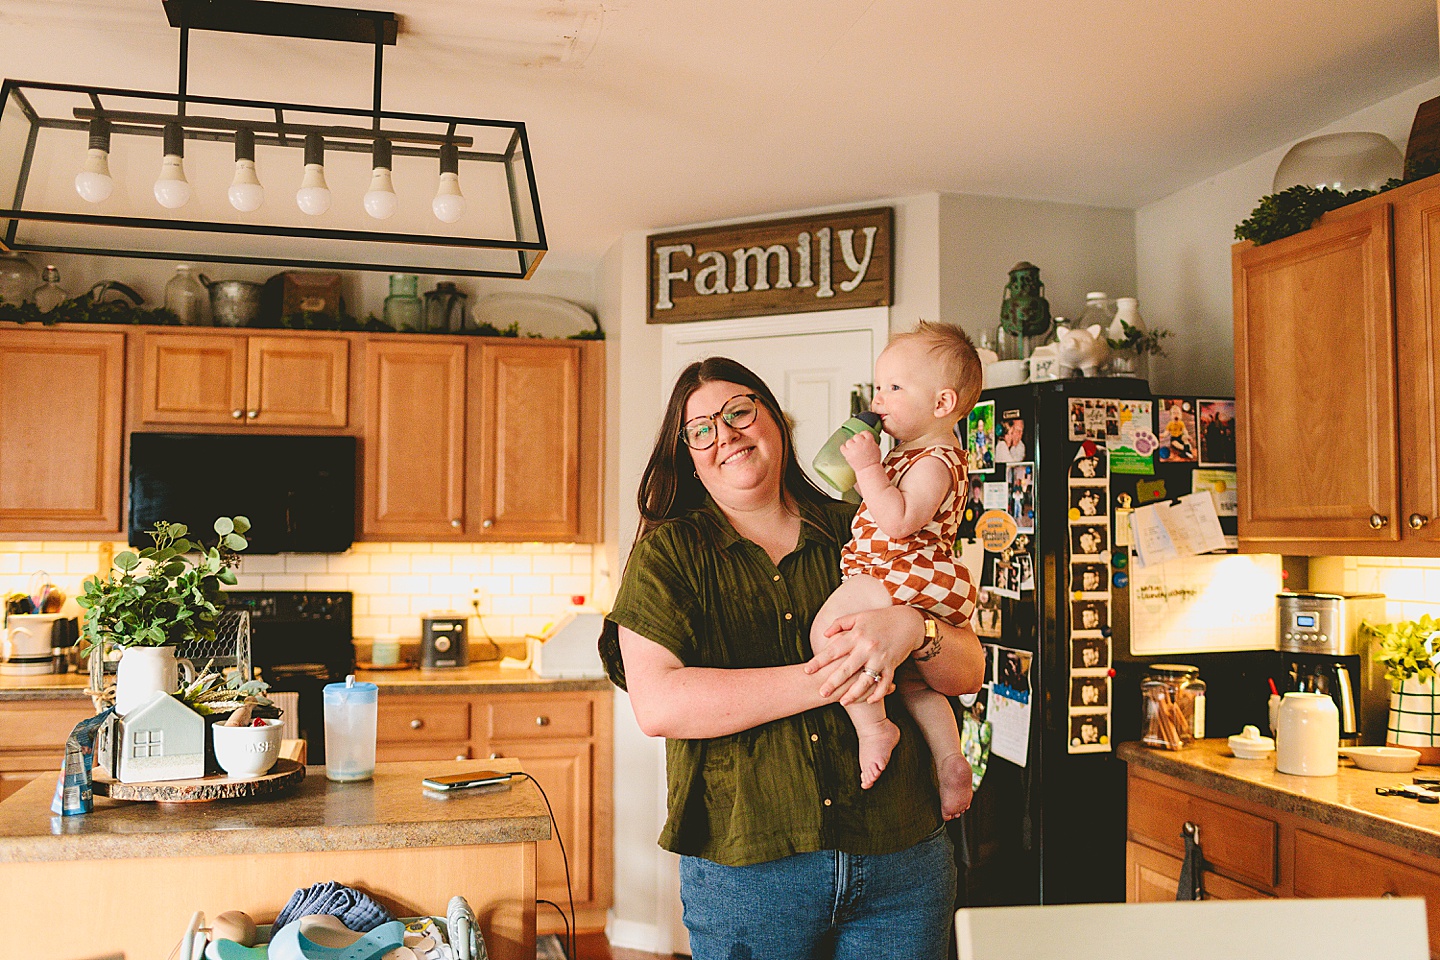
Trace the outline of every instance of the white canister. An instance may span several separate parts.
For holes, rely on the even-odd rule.
[[[1338,770],[1337,754],[1339,743],[1339,715],[1334,702],[1328,694],[1292,692],[1284,694],[1278,710],[1278,726],[1276,736],[1276,770],[1281,773],[1306,776],[1334,776]]]
[[[148,702],[156,692],[172,694],[177,693],[182,678],[186,684],[194,681],[196,674],[192,663],[188,660],[176,658],[174,646],[153,647],[135,646],[125,648],[116,671],[115,706],[116,713],[123,716]]]

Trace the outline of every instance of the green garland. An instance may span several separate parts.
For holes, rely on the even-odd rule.
[[[64,301],[48,312],[42,312],[34,302],[26,302],[17,306],[9,303],[0,303],[0,321],[27,323],[37,322],[47,326],[62,323],[139,324],[144,325],[179,325],[179,318],[172,312],[163,308],[146,309],[136,306],[125,300],[94,302],[87,294]]]
[[[1304,185],[1296,185],[1278,193],[1263,197],[1250,216],[1235,227],[1234,235],[1237,240],[1249,240],[1258,246],[1304,231],[1310,227],[1325,213],[1402,185],[1404,181],[1392,178],[1378,191],[1361,189],[1345,192],[1326,187],[1316,188]]]

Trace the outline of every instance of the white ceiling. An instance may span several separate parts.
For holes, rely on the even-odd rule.
[[[527,123],[551,249],[546,265],[588,270],[622,232],[936,190],[1136,208],[1440,74],[1435,0],[1030,0],[706,0],[353,0],[356,6],[393,10],[403,17],[400,42],[386,51],[385,106],[390,109],[494,117]],[[174,90],[178,33],[168,26],[159,0],[0,0],[0,71],[11,78]],[[372,51],[360,45],[198,33],[192,37],[192,92],[365,107],[369,105]]]

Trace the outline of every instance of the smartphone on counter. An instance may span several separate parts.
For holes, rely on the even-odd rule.
[[[479,787],[496,787],[509,784],[513,774],[491,770],[478,770],[457,774],[425,778],[422,782],[425,788],[440,791],[448,791]]]

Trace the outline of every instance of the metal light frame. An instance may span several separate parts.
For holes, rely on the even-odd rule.
[[[0,156],[0,199],[10,192],[4,174],[13,176],[13,203],[0,211],[0,249],[162,259],[485,277],[529,278],[548,248],[524,123],[382,110],[383,47],[394,44],[399,25],[394,13],[252,0],[230,0],[220,5],[201,0],[163,0],[171,23],[181,30],[177,93],[169,93],[6,79],[0,87],[0,135],[18,112],[29,126],[20,158]],[[179,123],[186,142],[234,142],[240,129],[250,130],[257,145],[303,150],[307,135],[320,134],[329,153],[371,153],[377,140],[390,140],[395,158],[434,158],[437,171],[446,151],[471,173],[470,185],[483,178],[476,164],[501,164],[508,193],[511,236],[473,236],[314,227],[240,220],[200,220],[87,213],[82,209],[43,209],[26,203],[36,169],[37,141],[48,130],[85,133],[93,118],[108,120],[112,138],[153,137],[158,147],[165,125]],[[190,95],[187,90],[189,30],[193,29],[369,43],[375,48],[372,110]],[[245,238],[281,238],[334,248],[323,256],[281,256],[263,252],[197,252],[183,243],[186,237],[240,243]],[[118,241],[108,245],[32,236],[21,228],[33,223],[123,228]],[[359,257],[353,244],[398,245],[425,249],[433,255],[418,264],[393,247],[381,247],[374,258]],[[35,100],[74,97],[68,114],[45,115]],[[172,248],[147,249],[133,230],[160,237]],[[136,101],[174,105],[174,111],[133,109]],[[296,122],[296,114],[322,118],[333,123]],[[78,172],[83,152],[70,159]],[[496,168],[489,168],[488,180],[499,180]],[[245,118],[224,115],[249,110]],[[254,119],[261,111],[274,120]],[[483,137],[489,149],[475,147]],[[497,211],[503,201],[490,197]]]

